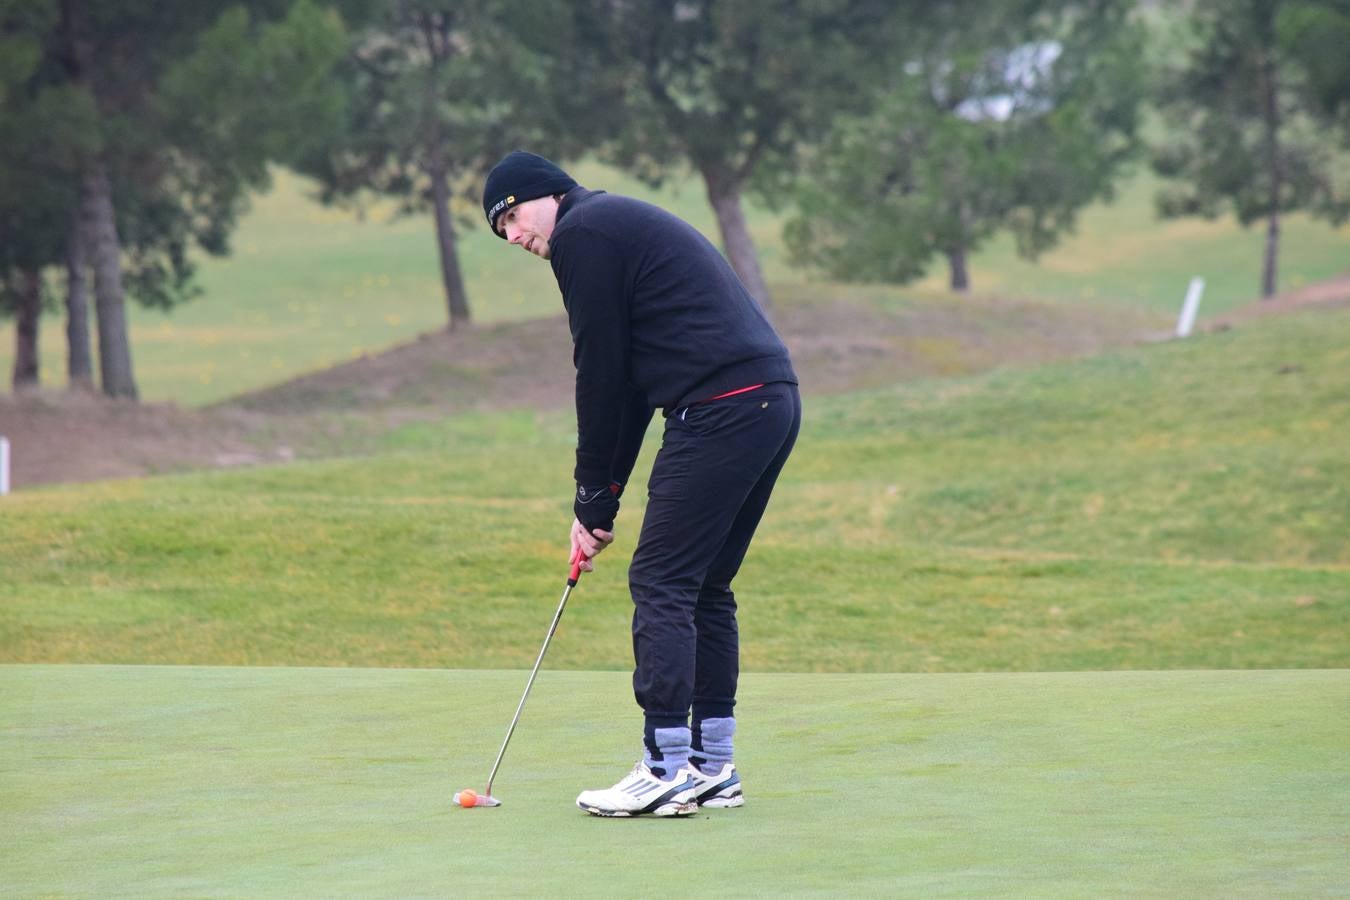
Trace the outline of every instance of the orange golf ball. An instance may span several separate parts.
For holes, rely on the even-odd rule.
[[[477,801],[477,795],[475,791],[469,789],[465,789],[458,794],[457,798],[460,806],[466,808],[470,808],[475,806]]]

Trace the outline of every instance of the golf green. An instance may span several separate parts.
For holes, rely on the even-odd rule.
[[[494,787],[498,809],[459,810],[451,795],[466,786],[480,791],[525,680],[523,671],[3,666],[0,677],[0,892],[7,896],[759,896],[790,895],[1248,896],[1338,894],[1350,889],[1350,671],[1225,671],[932,675],[746,675],[742,687],[737,755],[748,797],[743,809],[704,812],[685,820],[600,820],[571,805],[577,791],[617,781],[636,757],[639,724],[623,672],[543,671]]]

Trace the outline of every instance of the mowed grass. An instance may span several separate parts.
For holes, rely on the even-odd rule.
[[[389,203],[375,203],[364,217],[314,203],[311,184],[280,170],[271,191],[256,198],[233,238],[230,258],[200,260],[201,297],[168,313],[130,308],[133,354],[143,398],[189,405],[212,403],[407,340],[448,322],[429,215],[394,220]],[[1158,222],[1152,212],[1156,180],[1142,174],[1124,183],[1117,201],[1086,209],[1076,232],[1035,264],[1017,258],[1010,240],[997,239],[971,257],[974,289],[985,294],[1060,300],[1080,305],[1175,314],[1192,275],[1208,279],[1201,318],[1240,306],[1257,296],[1263,236],[1258,229],[1243,230],[1231,219]],[[475,320],[489,322],[556,314],[562,307],[548,266],[507,247],[488,232],[477,209],[465,202],[459,232],[461,259]],[[1282,287],[1290,288],[1340,274],[1350,265],[1350,225],[1337,230],[1298,215],[1285,220],[1281,263]],[[700,180],[693,176],[673,179],[657,192],[613,170],[589,162],[574,167],[581,183],[652,200],[681,215],[716,241],[719,236]],[[833,287],[792,266],[781,240],[781,217],[750,201],[747,215],[767,276],[785,302],[829,296]],[[65,352],[61,320],[54,314],[44,319],[41,340],[43,378],[47,385],[64,384]],[[947,297],[945,266],[935,263],[928,278],[913,287],[874,290],[879,303],[892,305],[908,296]],[[12,368],[12,324],[0,331],[0,372]]]
[[[610,784],[631,764],[639,731],[626,677],[620,673],[542,672],[494,787],[500,808],[461,810],[450,799],[465,786],[480,790],[524,681],[521,672],[0,666],[0,756],[3,760],[0,881],[10,896],[839,896],[1316,896],[1342,894],[1350,884],[1347,818],[1350,675],[1343,671],[1115,673],[996,675],[749,675],[742,685],[737,753],[749,802],[740,810],[705,811],[687,820],[600,820],[571,805],[580,789]],[[565,625],[560,644],[578,639]]]
[[[808,400],[803,436],[737,584],[747,670],[846,672],[1342,667],[1350,664],[1350,396],[1350,311],[1325,311],[1271,319],[1227,332],[1062,364]],[[471,415],[402,429],[373,456],[256,469],[25,491],[6,499],[0,522],[0,659],[16,662],[518,667],[530,664],[563,584],[574,424],[567,413]],[[549,665],[575,669],[624,669],[630,664],[626,567],[643,505],[637,486],[619,520],[620,539],[584,580],[568,612],[569,638],[554,647]],[[659,438],[653,433],[638,466],[639,484]]]
[[[1123,183],[1115,201],[1095,204],[1082,211],[1076,228],[1059,245],[1033,262],[1018,257],[1012,237],[999,234],[971,258],[971,277],[974,290],[993,294],[1061,300],[1078,304],[1135,307],[1178,315],[1191,277],[1206,279],[1199,320],[1240,307],[1259,298],[1265,234],[1264,221],[1243,229],[1232,216],[1162,220],[1156,216],[1154,198],[1163,182],[1148,172],[1140,172]],[[1350,226],[1335,227],[1300,214],[1283,218],[1279,262],[1279,290],[1288,291],[1350,271]],[[919,287],[935,291],[946,287],[946,270],[935,266]]]

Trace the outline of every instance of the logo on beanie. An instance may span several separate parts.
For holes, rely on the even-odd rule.
[[[488,219],[494,223],[497,216],[508,204],[511,200],[498,201],[488,212]]]
[[[507,197],[505,202],[508,204],[514,204],[516,197],[513,195]]]

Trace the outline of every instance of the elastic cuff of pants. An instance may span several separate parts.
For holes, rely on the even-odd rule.
[[[673,720],[673,724],[658,724],[650,717],[646,719],[643,735],[643,742],[649,762],[664,760],[667,751],[675,753],[680,765],[683,765],[683,758],[687,757],[692,733],[686,720]]]
[[[693,720],[697,722],[712,718],[723,718],[732,717],[735,701],[727,702],[711,702],[695,701],[693,705]]]
[[[689,714],[666,714],[646,713],[645,718],[645,730],[650,732],[658,728],[689,727]]]

